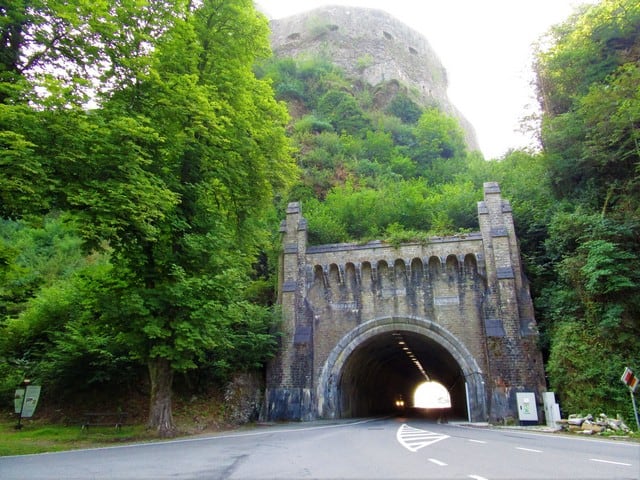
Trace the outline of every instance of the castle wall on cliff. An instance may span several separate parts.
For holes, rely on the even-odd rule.
[[[310,56],[325,58],[340,67],[348,76],[361,79],[374,86],[395,80],[408,87],[415,101],[424,106],[437,106],[444,112],[456,118],[465,132],[465,139],[470,150],[479,150],[474,128],[450,101],[447,95],[448,84],[446,71],[437,55],[424,36],[385,12],[374,9],[343,7],[323,7],[301,14],[270,21],[272,50],[276,56],[296,58]]]

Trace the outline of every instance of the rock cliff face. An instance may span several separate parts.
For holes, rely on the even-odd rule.
[[[424,106],[437,106],[443,111],[457,118],[464,131],[468,146],[472,150],[479,149],[474,129],[447,98],[447,78],[446,71],[425,37],[385,12],[373,9],[333,6],[320,8],[286,18],[271,21],[271,44],[275,55],[281,57],[295,57],[307,55],[320,56],[327,58],[344,70],[348,76],[359,78],[374,86],[396,81],[405,86],[413,100]]]

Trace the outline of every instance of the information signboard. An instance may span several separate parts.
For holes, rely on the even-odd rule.
[[[630,368],[626,367],[624,372],[620,380],[629,387],[632,392],[635,392],[639,382],[638,378],[634,374]]]
[[[635,398],[634,393],[638,385],[639,381],[630,368],[626,367],[622,376],[621,381],[627,385],[629,389],[630,394],[635,417],[638,430],[640,430],[640,418],[638,415],[638,411]]]
[[[37,405],[41,390],[41,386],[37,385],[30,385],[26,387],[24,402],[22,409],[22,418],[28,418],[32,417],[35,411]]]
[[[23,418],[29,418],[33,416],[40,396],[41,386],[34,385],[30,385],[25,388],[20,388],[16,389],[14,397],[14,405],[15,413],[20,415]]]
[[[14,409],[16,414],[20,414],[22,407],[25,392],[25,388],[19,388],[15,390],[14,401]]]

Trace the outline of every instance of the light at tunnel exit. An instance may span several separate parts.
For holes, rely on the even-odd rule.
[[[449,392],[441,383],[433,381],[428,381],[419,385],[414,392],[414,407],[419,408],[442,409],[447,408],[451,408],[451,400]]]

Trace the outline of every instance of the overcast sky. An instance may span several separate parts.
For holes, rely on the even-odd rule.
[[[270,18],[281,18],[325,5],[342,5],[373,8],[384,10],[424,35],[440,59],[448,73],[449,84],[448,93],[452,102],[474,126],[481,149],[487,159],[500,157],[511,148],[525,147],[533,142],[530,138],[517,132],[522,118],[536,110],[537,104],[531,81],[532,44],[552,26],[567,19],[577,6],[584,3],[597,3],[595,0],[335,0],[256,0]]]

